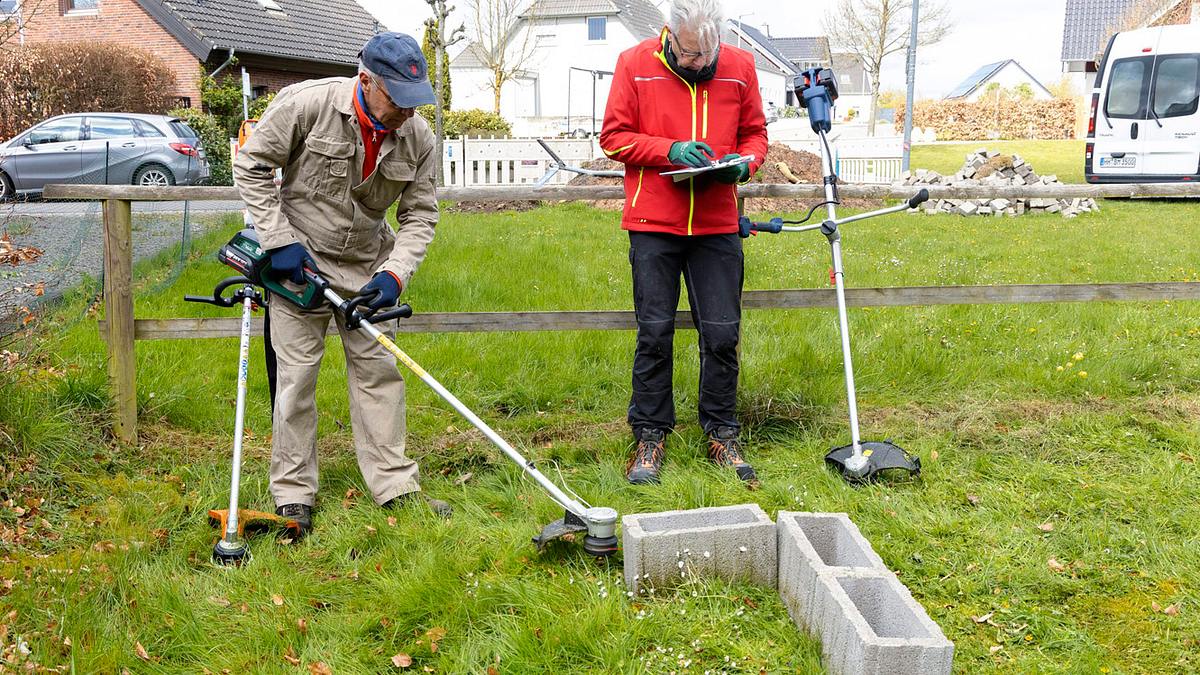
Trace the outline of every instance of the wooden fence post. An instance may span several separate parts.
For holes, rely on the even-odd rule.
[[[132,275],[131,201],[122,199],[107,199],[104,203],[104,275],[103,292],[107,327],[106,336],[109,373],[115,409],[113,434],[122,443],[133,446],[137,442],[136,419],[137,412]]]

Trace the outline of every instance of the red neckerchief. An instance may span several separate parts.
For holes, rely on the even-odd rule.
[[[362,179],[365,181],[375,169],[379,151],[387,135],[391,131],[375,120],[364,107],[361,83],[358,83],[354,99],[354,106],[359,123],[365,149]]]

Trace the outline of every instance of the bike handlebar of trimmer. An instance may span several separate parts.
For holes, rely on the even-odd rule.
[[[245,286],[254,284],[251,280],[243,276],[234,276],[223,279],[215,286],[212,296],[203,296],[185,295],[184,300],[188,302],[194,302],[211,304],[221,307],[232,307],[236,303],[245,299],[246,295],[244,291]],[[232,286],[242,286],[228,297],[223,296],[223,291]],[[261,305],[261,299],[255,291],[250,298]]]
[[[777,233],[784,232],[802,232],[822,228],[826,223],[816,223],[811,225],[797,226],[786,226],[782,218],[777,217],[765,222],[759,222],[751,221],[748,217],[742,216],[739,220],[739,233],[744,239],[755,232]],[[832,221],[834,225],[838,225],[915,208],[930,198],[929,192],[926,188],[921,190],[900,205],[854,215]]]
[[[407,304],[402,304],[382,312],[378,309],[372,309],[366,305],[377,297],[380,291],[376,291],[368,295],[359,295],[347,301],[343,300],[338,308],[342,313],[348,329],[355,330],[359,328],[362,323],[376,324],[391,320],[411,317],[413,313],[411,306]],[[305,267],[303,271],[306,281],[314,286],[323,293],[330,287],[329,282],[315,270]]]

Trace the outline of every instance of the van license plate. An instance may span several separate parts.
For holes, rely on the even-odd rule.
[[[1136,167],[1136,163],[1137,157],[1100,157],[1100,167],[1113,168],[1132,168]]]

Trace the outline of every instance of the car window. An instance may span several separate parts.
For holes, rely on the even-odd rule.
[[[1200,102],[1200,55],[1173,55],[1160,57],[1156,67],[1154,79],[1153,108],[1156,115],[1161,118],[1188,116],[1196,113]]]
[[[1107,117],[1141,119],[1145,118],[1145,107],[1149,86],[1149,73],[1154,57],[1136,57],[1116,60],[1113,65],[1104,109]]]
[[[94,140],[100,140],[136,137],[136,133],[131,120],[127,118],[105,117],[88,117],[89,139]]]
[[[69,117],[48,122],[34,129],[30,134],[30,140],[35,144],[78,141],[80,137],[80,127],[81,119],[77,117]]]
[[[133,122],[139,134],[144,137],[165,137],[165,134],[152,124],[142,120],[134,119]]]
[[[193,139],[198,138],[198,134],[189,126],[181,120],[176,119],[171,121],[169,124],[174,133],[180,138],[189,139]]]

